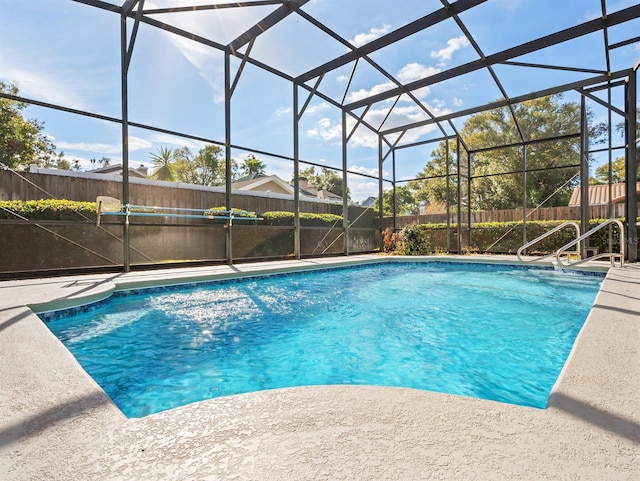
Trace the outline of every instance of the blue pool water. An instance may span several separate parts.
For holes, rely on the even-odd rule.
[[[139,417],[200,400],[259,390],[306,385],[357,384],[410,387],[544,408],[550,392],[595,299],[603,277],[563,274],[550,270],[453,263],[393,263],[257,278],[118,295],[88,310],[69,315],[43,316],[50,328],[128,417]]]

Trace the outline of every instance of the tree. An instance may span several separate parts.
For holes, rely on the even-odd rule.
[[[612,183],[618,183],[625,182],[625,157],[620,157],[611,163],[611,179]],[[590,184],[608,184],[609,180],[609,165],[607,163],[595,169],[595,177],[590,179]]]
[[[243,162],[241,167],[241,171],[243,176],[248,176],[254,174],[265,174],[266,165],[262,161],[258,159],[251,153]]]
[[[151,175],[151,178],[163,181],[173,181],[175,176],[174,173],[174,163],[176,159],[175,152],[171,149],[164,147],[159,147],[156,153],[152,153],[150,157],[154,164],[153,168],[154,170]]]
[[[414,194],[415,201],[418,203],[423,202],[426,204],[443,203],[447,201],[447,181],[446,176],[447,172],[446,165],[447,161],[446,154],[446,142],[442,141],[438,146],[437,150],[432,153],[432,159],[427,163],[422,171],[415,176],[421,180],[410,181],[407,186]],[[456,185],[457,179],[455,175],[455,152],[449,144],[449,153],[448,162],[450,167],[449,176],[449,202],[453,204],[457,203],[457,190]]]
[[[90,160],[90,162],[94,168],[97,163],[100,167],[98,168],[104,168],[110,165],[111,159],[107,157],[104,156],[99,159],[94,158],[93,156]]]
[[[343,178],[337,174],[334,170],[323,167],[322,166],[320,174],[316,174],[315,167],[312,166],[300,172],[299,176],[307,178],[310,185],[320,190],[325,190],[344,198],[345,196]],[[349,198],[349,188],[346,192],[346,197]]]
[[[22,169],[32,164],[42,167],[54,167],[62,160],[64,153],[56,154],[56,147],[43,132],[45,123],[34,119],[24,119],[22,112],[27,106],[27,104],[2,97],[0,97],[0,162],[10,168],[15,169]],[[0,92],[7,95],[18,96],[19,90],[15,84],[7,84],[0,81]]]
[[[195,157],[187,147],[179,149],[174,152],[176,160],[175,159],[174,168],[176,180],[187,183],[202,185],[224,185],[226,180],[226,164],[223,148],[216,145],[210,144],[203,147]],[[237,163],[233,159],[231,165],[232,170],[231,175],[233,181],[237,178]]]
[[[516,208],[522,206],[526,195],[527,206],[534,207],[545,202],[545,206],[566,205],[576,180],[567,183],[578,171],[578,167],[566,167],[580,162],[579,139],[570,138],[528,144],[526,148],[527,164],[526,188],[523,188],[523,147],[519,145],[492,150],[484,150],[474,153],[471,158],[471,197],[468,201],[470,208],[484,210]],[[580,132],[580,106],[573,102],[563,102],[561,94],[528,101],[512,106],[526,140],[537,140]],[[461,129],[461,136],[470,150],[520,143],[521,139],[508,107],[503,107],[471,116]],[[441,142],[424,169],[416,176],[431,178],[409,182],[409,187],[415,190],[417,201],[434,202],[446,202],[446,173],[445,143]],[[455,174],[456,165],[454,149],[449,148],[450,173]],[[467,176],[467,154],[462,157],[460,169],[464,180]],[[455,175],[451,180],[450,201],[456,202]],[[594,138],[603,132],[599,123],[590,128]],[[461,192],[466,196],[467,186],[464,185]]]
[[[417,204],[413,193],[408,186],[396,186],[396,215],[404,215],[419,214],[419,205]],[[393,215],[393,189],[389,189],[383,192],[383,216],[389,216]],[[379,199],[376,198],[373,205],[374,212],[378,213],[379,207]]]

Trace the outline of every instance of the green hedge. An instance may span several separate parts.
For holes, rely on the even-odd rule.
[[[10,212],[14,212],[20,216],[30,220],[63,220],[74,221],[90,219],[95,220],[96,202],[83,202],[64,200],[45,199],[41,200],[36,200],[22,201],[18,200],[8,201],[0,201],[0,218],[13,220],[20,219]]]
[[[203,214],[207,216],[227,216],[229,211],[224,207],[212,207],[203,213]],[[232,210],[234,217],[257,217],[255,212],[252,212],[236,208],[232,208]]]
[[[65,221],[96,220],[96,203],[48,199],[49,200],[9,201],[0,201],[0,219],[6,219],[15,220],[20,218],[10,212],[14,212],[20,216],[30,220],[58,220]],[[331,214],[300,213],[301,226],[322,227],[342,227],[342,216]],[[259,215],[263,220],[260,224],[279,226],[293,226],[294,212],[278,211],[271,211]],[[205,215],[227,215],[227,210],[223,207],[213,207],[204,212]],[[257,217],[256,213],[240,209],[232,208],[235,217]],[[157,212],[152,209],[135,208],[131,211],[142,212]]]
[[[300,213],[300,218],[301,226],[314,227],[332,227],[341,228],[343,219],[342,216],[331,214]],[[294,214],[295,213],[286,211],[272,211],[260,214],[263,219],[263,223],[267,225],[280,226],[293,226]]]

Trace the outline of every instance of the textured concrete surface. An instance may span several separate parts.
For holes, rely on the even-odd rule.
[[[152,285],[169,276],[175,282],[251,273],[266,269],[264,264],[246,264],[241,266],[7,282],[0,283],[0,480],[205,480],[289,480],[536,479],[625,480],[640,479],[640,265],[611,269],[545,410],[520,407],[494,402],[408,389],[355,386],[322,386],[266,391],[205,401],[140,419],[126,419],[27,305],[42,311],[104,298],[116,288]],[[268,269],[280,270],[297,265],[313,269],[334,262],[361,262],[371,257],[271,263]]]

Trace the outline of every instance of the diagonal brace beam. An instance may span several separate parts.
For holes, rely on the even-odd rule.
[[[272,27],[309,1],[310,0],[290,0],[268,15],[262,20],[227,45],[231,52],[235,55],[237,51],[249,42]]]

